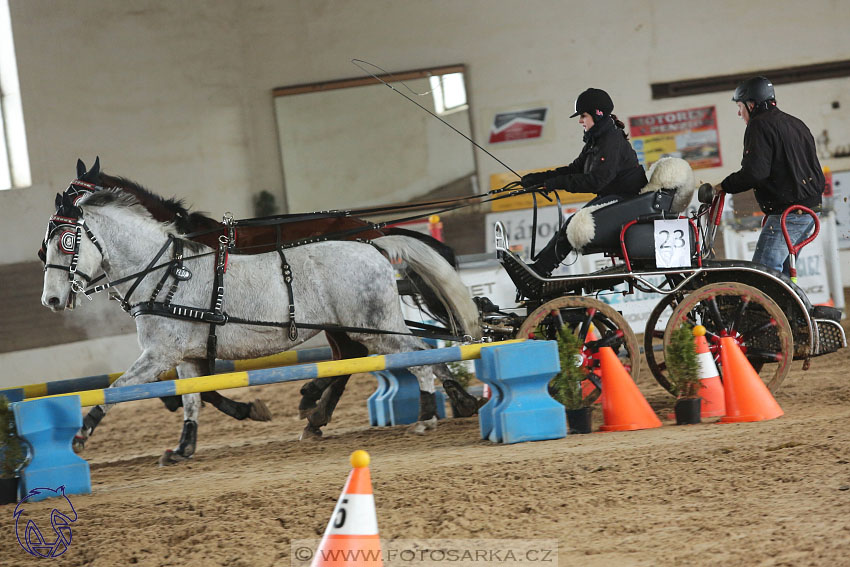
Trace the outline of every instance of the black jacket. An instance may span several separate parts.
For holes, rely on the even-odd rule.
[[[744,137],[744,152],[740,170],[726,177],[721,184],[724,191],[733,194],[753,188],[760,207],[765,214],[779,214],[792,205],[798,204],[811,208],[820,207],[825,185],[825,179],[816,152],[815,142],[810,131],[802,121],[780,110],[773,105],[750,116]]]
[[[610,117],[605,118],[585,133],[585,145],[579,155],[571,164],[546,172],[545,185],[548,190],[564,190],[576,193],[594,193],[600,195],[621,195],[627,197],[638,195],[640,190],[647,185],[646,173],[639,162],[632,146]]]

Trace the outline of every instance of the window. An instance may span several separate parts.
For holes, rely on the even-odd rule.
[[[29,186],[31,181],[26,139],[17,72],[10,14],[8,0],[0,0],[0,190]]]
[[[466,106],[467,102],[463,73],[451,73],[449,74],[430,76],[430,83],[435,103],[435,108],[438,115],[444,114],[467,107]]]

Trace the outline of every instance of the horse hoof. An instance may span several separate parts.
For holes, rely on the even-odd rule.
[[[408,429],[408,432],[415,435],[425,435],[427,431],[436,429],[438,422],[437,417],[433,417],[427,420],[418,421],[410,426]]]
[[[86,438],[80,435],[75,435],[72,444],[72,448],[74,452],[78,454],[82,452],[85,446]]]
[[[183,462],[187,460],[192,457],[186,457],[170,449],[165,451],[158,461],[159,466],[168,466],[176,464]]]
[[[257,399],[249,404],[250,408],[249,413],[249,419],[257,421],[272,421],[272,415],[266,404],[261,399]]]
[[[315,411],[317,407],[317,403],[314,401],[307,401],[302,399],[301,403],[299,405],[299,419],[306,419]]]
[[[454,417],[461,418],[470,417],[476,415],[481,407],[486,404],[488,400],[485,398],[479,398],[469,397],[459,401],[459,403],[452,405]]]
[[[313,427],[309,425],[304,428],[299,438],[299,441],[317,441],[322,439],[323,433],[321,429]]]

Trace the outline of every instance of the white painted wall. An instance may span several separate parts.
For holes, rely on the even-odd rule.
[[[850,3],[843,0],[782,1],[608,0],[585,2],[554,0],[367,0],[351,2],[328,0],[263,0],[174,2],[169,0],[77,0],[10,0],[33,179],[32,188],[0,192],[0,225],[4,233],[1,264],[33,259],[56,193],[63,190],[73,175],[77,156],[89,162],[98,154],[106,171],[132,178],[165,195],[176,195],[217,216],[229,210],[238,217],[251,216],[251,195],[263,189],[284,195],[271,89],[278,86],[362,76],[349,60],[358,56],[394,71],[461,63],[468,65],[467,85],[476,140],[485,141],[494,110],[551,100],[550,122],[544,140],[491,147],[499,158],[516,170],[558,165],[573,159],[581,145],[580,129],[569,117],[576,94],[590,85],[610,91],[620,117],[717,104],[723,168],[697,171],[702,180],[716,182],[738,165],[744,128],[727,93],[652,101],[649,84],[656,82],[850,58]],[[776,87],[780,106],[805,120],[815,133],[827,128],[835,145],[850,144],[850,78]],[[504,167],[477,151],[480,187]],[[824,161],[835,171],[850,169],[850,159]],[[410,105],[387,89],[386,105]]]
[[[405,102],[398,94],[388,102],[389,89],[382,84],[276,97],[275,107],[288,204],[291,212],[298,212],[378,206],[411,199],[474,173],[475,167],[471,144],[435,118],[413,104],[387,104],[391,102]],[[433,95],[415,96],[430,91],[428,78],[396,83],[395,88],[434,113]],[[461,109],[442,118],[465,134],[470,135],[469,111]]]

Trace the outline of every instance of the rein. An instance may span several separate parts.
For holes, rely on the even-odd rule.
[[[497,189],[473,195],[420,203],[386,206],[354,210],[334,210],[271,216],[248,219],[233,220],[229,214],[225,215],[225,221],[220,227],[179,235],[188,240],[227,229],[231,248],[235,243],[234,230],[238,227],[273,226],[316,219],[339,218],[378,214],[393,211],[402,211],[424,207],[422,206],[452,204],[437,210],[385,221],[378,223],[367,222],[364,226],[325,234],[315,237],[286,242],[278,242],[278,248],[289,248],[306,244],[341,239],[372,230],[379,230],[395,224],[421,219],[470,206],[508,198],[523,194],[532,193],[535,198],[535,214],[536,212],[536,194],[541,193],[549,202],[553,201],[541,187],[522,188],[517,180]],[[75,178],[70,184],[66,192],[74,204],[85,195],[105,189],[104,187]],[[235,248],[241,250],[267,246],[266,244]]]
[[[471,196],[435,201],[427,204],[462,203],[433,211],[385,221],[378,223],[368,222],[365,226],[327,233],[314,237],[285,242],[278,242],[279,248],[290,248],[307,244],[342,239],[364,232],[383,229],[391,225],[429,217],[433,215],[456,210],[476,204],[481,204],[529,193],[535,195],[535,215],[536,213],[536,194],[540,192],[549,202],[553,201],[545,192],[541,193],[541,188],[537,187],[517,189],[519,182],[511,182],[501,188]],[[420,208],[423,204],[414,204],[384,207],[352,211],[332,211],[298,214],[294,216],[277,216],[254,219],[234,220],[222,227],[190,233],[182,236],[189,239],[217,232],[228,226],[246,227],[251,226],[277,226],[310,218],[339,218],[365,214],[372,214],[384,211]],[[239,251],[268,246],[265,244],[239,247]],[[474,199],[479,199],[476,203],[468,202]],[[482,199],[490,194],[490,198]]]
[[[82,293],[90,300],[92,295],[125,282],[135,280],[121,302],[122,308],[134,317],[147,314],[208,323],[210,327],[208,338],[208,359],[214,360],[217,348],[216,327],[231,322],[241,324],[288,328],[290,341],[297,340],[297,328],[331,331],[405,335],[456,341],[462,341],[468,338],[437,333],[431,328],[406,333],[369,328],[303,323],[296,322],[292,283],[292,272],[283,252],[284,249],[316,242],[339,239],[367,231],[384,228],[392,224],[414,220],[472,205],[474,200],[483,203],[527,193],[539,192],[539,188],[519,188],[519,182],[511,182],[499,189],[476,195],[430,202],[428,205],[454,204],[438,210],[377,223],[368,223],[364,226],[291,242],[282,243],[280,225],[312,218],[335,218],[392,211],[399,211],[422,207],[423,203],[380,207],[355,211],[329,211],[234,221],[230,215],[226,215],[223,225],[214,229],[186,234],[180,238],[170,235],[158,252],[143,270],[93,287],[90,286],[107,275],[102,275],[95,280],[76,269],[83,230],[102,255],[103,250],[94,235],[87,226],[75,203],[87,194],[102,190],[102,187],[76,178],[65,192],[69,207],[62,206],[58,212],[72,208],[79,212],[79,217],[53,215],[40,255],[46,252],[46,242],[62,227],[74,228],[73,248],[69,253],[73,254],[70,267],[45,263],[45,268],[68,270],[73,294]],[[290,296],[289,319],[283,322],[255,321],[228,316],[223,310],[224,286],[228,248],[235,240],[235,228],[237,226],[275,226],[278,252],[281,258],[282,275]],[[211,255],[217,254],[210,309],[202,309],[170,303],[180,282],[191,278],[191,272],[182,265],[185,260]],[[220,246],[217,251],[203,253],[187,257],[183,257],[183,240],[223,230],[229,235],[219,237]],[[149,274],[164,268],[169,268],[162,276],[149,300],[131,304],[130,300],[134,291]],[[175,278],[164,301],[156,301],[170,275]],[[172,245],[174,249],[171,261],[156,264]],[[78,273],[86,282],[89,289],[73,276]]]

